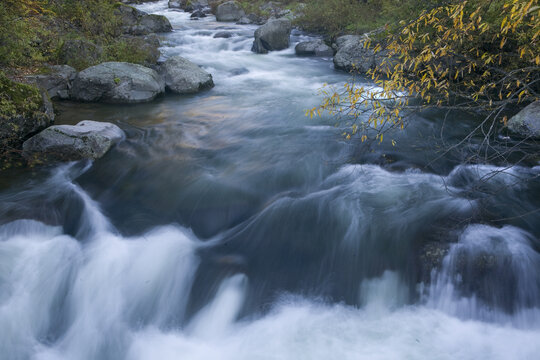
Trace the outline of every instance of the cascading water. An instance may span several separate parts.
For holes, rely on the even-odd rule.
[[[316,94],[323,83],[342,84],[348,76],[333,70],[330,59],[297,58],[291,49],[260,56],[250,52],[254,27],[217,23],[211,17],[197,21],[189,20],[189,14],[168,9],[166,0],[140,6],[143,10],[168,16],[176,30],[162,39],[164,57],[179,54],[205,67],[214,77],[216,88],[188,98],[170,95],[149,104],[126,106],[62,104],[59,122],[70,123],[87,118],[114,122],[124,129],[128,138],[96,163],[75,163],[58,167],[7,171],[0,183],[0,359],[36,359],[390,359],[536,359],[540,353],[540,229],[537,210],[540,205],[540,168],[460,165],[451,152],[433,166],[435,135],[440,133],[440,118],[418,117],[405,132],[395,134],[397,147],[383,143],[370,151],[358,151],[364,145],[341,139],[342,129],[330,118],[306,119],[303,111],[321,100]],[[447,140],[468,132],[466,121],[456,121]],[[212,38],[218,30],[234,33],[230,39]],[[306,36],[293,33],[293,42]]]

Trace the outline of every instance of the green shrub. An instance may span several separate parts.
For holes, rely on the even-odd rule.
[[[34,112],[39,111],[43,104],[43,100],[39,91],[36,87],[24,84],[14,82],[7,78],[3,72],[0,72],[0,122],[2,118],[8,118],[17,115],[28,116],[32,116]]]

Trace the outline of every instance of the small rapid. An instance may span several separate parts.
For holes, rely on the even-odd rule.
[[[540,351],[540,195],[540,167],[461,164],[458,152],[449,152],[437,162],[441,114],[419,114],[403,132],[392,134],[397,146],[384,142],[372,148],[354,139],[347,141],[341,135],[347,126],[328,116],[305,118],[305,110],[320,103],[319,89],[326,83],[342,87],[348,75],[334,70],[331,59],[295,57],[294,43],[311,37],[295,30],[290,49],[262,56],[250,52],[255,27],[216,22],[214,17],[191,21],[187,13],[168,9],[166,0],[138,5],[141,10],[168,16],[175,31],[161,37],[163,59],[178,54],[204,67],[214,76],[215,88],[192,96],[167,95],[149,104],[124,106],[116,105],[59,103],[58,123],[74,123],[86,119],[114,122],[126,132],[126,138],[99,161],[5,171],[0,181],[0,358],[8,360],[293,359],[536,359]],[[456,117],[444,141],[454,143],[471,127]],[[231,38],[213,38],[220,30],[233,33]]]

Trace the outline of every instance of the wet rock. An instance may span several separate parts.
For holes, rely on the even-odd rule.
[[[168,3],[168,7],[171,8],[178,9],[182,9],[186,2],[185,0],[169,0]]]
[[[233,33],[226,31],[221,31],[217,33],[212,37],[217,38],[229,38],[233,36]]]
[[[253,22],[249,17],[245,16],[244,16],[238,20],[237,23],[237,24],[242,25],[248,25],[253,23]]]
[[[149,14],[127,5],[120,4],[116,10],[117,14],[120,16],[122,23],[122,27],[125,34],[138,35],[144,35],[152,33],[160,33],[172,31],[172,26],[167,18],[161,15]]]
[[[334,53],[332,48],[327,45],[321,40],[312,40],[314,41],[301,42],[296,45],[295,50],[296,54],[300,56],[333,56]]]
[[[292,28],[291,22],[286,19],[272,19],[255,31],[255,39],[252,47],[252,51],[258,53],[266,53],[270,51],[282,50],[288,48],[290,43],[290,36]]]
[[[231,76],[236,76],[245,74],[249,73],[249,70],[247,68],[241,67],[243,68],[236,68],[231,70],[230,72]]]
[[[85,120],[73,126],[69,125],[63,125],[51,126],[24,142],[23,147],[23,156],[30,161],[46,162],[53,161],[72,161],[84,159],[97,159],[102,157],[115,144],[124,138],[124,134],[122,130],[115,125],[110,123],[100,122]]]
[[[121,62],[107,62],[86,69],[78,73],[74,81],[71,91],[71,97],[75,100],[90,102],[127,103],[134,103],[151,101],[158,95],[164,92],[164,83],[162,79],[155,70],[140,65]]]
[[[444,257],[449,253],[450,244],[443,242],[429,242],[424,245],[421,250],[419,255],[422,278],[421,280],[429,284],[432,270],[440,270]]]
[[[195,10],[191,15],[190,17],[193,19],[196,18],[202,18],[206,17],[206,14],[201,10]]]
[[[211,75],[202,69],[197,65],[179,56],[175,56],[168,59],[161,65],[159,71],[165,81],[166,87],[169,91],[180,94],[187,94],[199,92],[199,91],[213,87],[214,85]]]
[[[73,67],[66,65],[54,65],[48,67],[48,73],[28,76],[26,78],[27,81],[46,91],[50,99],[69,99],[69,90],[71,89],[72,83],[77,73],[77,72]]]
[[[226,22],[232,22],[240,20],[246,14],[237,2],[233,1],[229,1],[219,5],[218,6],[215,13],[217,21]]]
[[[76,39],[74,40],[66,40],[62,45],[59,52],[59,59],[61,63],[69,65],[75,68],[82,69],[100,62],[103,56],[103,49],[99,46],[89,41],[80,39]]]
[[[508,129],[517,134],[524,137],[536,138],[536,139],[540,138],[540,101],[535,101],[527,106],[509,120],[507,124]]]

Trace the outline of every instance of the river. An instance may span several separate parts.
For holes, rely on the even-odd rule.
[[[195,21],[186,13],[167,9],[167,0],[137,6],[144,11],[168,16],[175,31],[163,36],[163,57],[180,55],[202,66],[214,76],[215,88],[192,96],[167,95],[147,104],[125,106],[60,102],[57,123],[72,124],[85,119],[114,122],[126,132],[127,138],[99,161],[5,170],[0,179],[0,358],[6,360],[143,359],[537,359],[540,353],[540,166],[464,165],[457,149],[441,157],[440,131],[445,122],[445,146],[455,143],[474,126],[458,116],[443,122],[439,113],[417,115],[406,130],[391,134],[396,146],[387,141],[369,148],[357,139],[346,140],[341,134],[349,127],[328,116],[306,118],[305,110],[320,103],[319,89],[326,83],[340,86],[348,80],[347,74],[333,70],[332,59],[296,57],[293,45],[309,36],[293,31],[291,48],[261,56],[250,51],[255,27],[216,22],[213,16]],[[217,31],[232,31],[232,38],[212,38]]]

